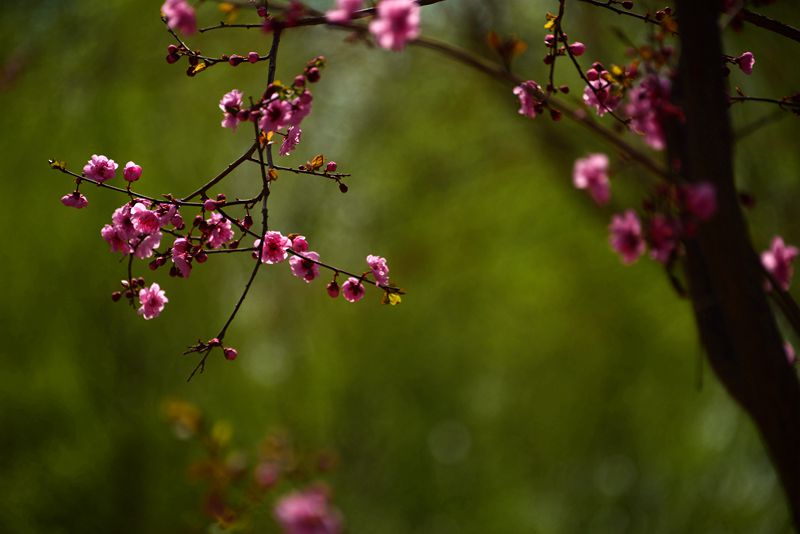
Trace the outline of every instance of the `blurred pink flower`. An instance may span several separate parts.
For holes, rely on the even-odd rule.
[[[402,50],[408,41],[416,39],[420,33],[420,6],[413,0],[382,0],[377,7],[377,16],[369,25],[369,29],[380,47],[396,51]]]
[[[604,154],[598,152],[576,160],[573,169],[573,183],[576,188],[581,189],[588,189],[595,202],[599,205],[604,205],[610,200],[611,190],[608,176],[609,164],[609,158]]]
[[[276,505],[274,511],[275,516],[284,534],[337,534],[341,532],[341,523],[338,512],[329,505],[327,493],[319,489],[310,489],[302,492],[296,492],[282,498]]]
[[[373,255],[368,255],[366,260],[372,272],[377,284],[384,285],[389,285],[389,269],[385,258]]]
[[[352,17],[354,12],[362,8],[363,0],[337,0],[336,5],[336,9],[330,10],[326,12],[326,19],[332,23],[339,23],[348,22]]]
[[[183,33],[187,35],[191,35],[197,32],[196,16],[194,8],[185,0],[166,0],[162,6],[161,11],[165,18],[170,29]]]
[[[629,210],[622,214],[614,215],[609,226],[610,234],[610,242],[612,247],[622,258],[623,263],[628,264],[634,263],[645,251],[646,246],[642,234],[641,225],[638,216],[634,210]]]
[[[775,236],[772,241],[770,249],[761,253],[761,260],[764,267],[775,279],[785,292],[789,289],[793,275],[793,268],[792,263],[798,255],[798,249],[793,246],[789,246],[785,245],[783,238],[779,236]]]
[[[351,277],[343,283],[341,288],[344,298],[351,303],[357,302],[363,298],[365,294],[365,288],[359,279]]]

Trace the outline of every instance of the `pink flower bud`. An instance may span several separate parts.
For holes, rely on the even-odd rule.
[[[223,349],[224,356],[227,360],[231,360],[231,361],[236,359],[238,355],[238,353],[235,348],[228,347]]]
[[[248,61],[251,63],[257,63],[260,57],[258,53],[253,51],[252,51],[248,53]]]
[[[335,172],[337,169],[337,163],[334,161],[329,161],[326,166],[326,171],[329,172]]]
[[[746,51],[737,58],[736,57],[736,62],[740,69],[747,75],[752,74],[753,68],[755,61],[754,54],[753,56],[752,52]]]
[[[570,51],[574,56],[582,56],[585,51],[585,46],[583,43],[579,42],[575,42],[568,46]]]
[[[203,204],[204,209],[207,211],[214,211],[217,209],[218,205],[217,201],[216,201],[212,199],[206,199]]]
[[[339,286],[335,280],[327,284],[326,288],[328,295],[332,298],[337,298],[339,295],[340,290]]]
[[[61,197],[61,201],[63,205],[69,207],[73,207],[77,209],[82,209],[88,205],[88,199],[82,194],[76,191],[70,194]]]
[[[126,181],[131,182],[137,181],[140,177],[142,173],[142,168],[138,165],[131,161],[129,161],[126,165],[123,172],[123,176]]]

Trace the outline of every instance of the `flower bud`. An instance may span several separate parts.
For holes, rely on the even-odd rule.
[[[224,356],[226,359],[231,361],[236,359],[238,355],[238,353],[235,348],[229,347],[227,347],[223,349]]]
[[[339,296],[340,290],[338,283],[334,280],[333,279],[326,287],[327,292],[328,294],[331,298],[335,298]]]
[[[142,168],[138,165],[131,161],[129,161],[126,165],[123,172],[124,179],[129,182],[133,182],[138,180],[142,173]]]
[[[218,208],[218,203],[214,200],[210,199],[206,199],[203,204],[203,208],[207,211],[214,211]]]
[[[201,264],[206,262],[208,258],[208,256],[206,252],[202,250],[195,255],[195,257],[196,261]]]
[[[321,76],[319,69],[316,67],[312,67],[306,71],[306,76],[307,80],[311,83],[315,83],[319,81]]]
[[[337,163],[334,161],[329,161],[326,166],[326,171],[329,172],[335,172],[337,169]]]
[[[248,53],[248,57],[247,58],[250,63],[255,63],[259,61],[260,57],[258,53],[254,51],[252,51]]]

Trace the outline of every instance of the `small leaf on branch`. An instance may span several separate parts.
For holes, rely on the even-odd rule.
[[[265,146],[270,143],[274,135],[273,131],[266,132],[262,130],[260,134],[259,135],[259,141],[261,145],[261,146]]]
[[[61,160],[51,160],[50,163],[50,168],[55,169],[63,171],[66,169],[66,162]]]
[[[270,182],[277,181],[278,179],[278,173],[274,168],[270,168],[268,172],[268,177]]]
[[[400,294],[393,292],[385,292],[382,301],[383,304],[388,304],[394,306],[398,305],[402,300]]]
[[[317,155],[310,161],[308,165],[311,169],[315,171],[320,169],[323,165],[325,160],[324,159],[324,155],[321,154]]]

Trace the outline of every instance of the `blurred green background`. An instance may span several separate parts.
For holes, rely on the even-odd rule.
[[[662,271],[650,260],[625,269],[607,245],[606,226],[611,215],[571,187],[571,162],[589,152],[610,149],[571,124],[521,118],[510,88],[418,48],[397,54],[346,43],[342,33],[314,27],[286,32],[277,77],[288,81],[317,53],[329,58],[293,165],[322,152],[352,174],[346,196],[326,182],[282,174],[271,195],[270,222],[278,230],[304,233],[324,260],[359,270],[369,252],[388,257],[394,279],[409,291],[400,307],[381,306],[374,290],[358,306],[326,297],[323,280],[306,287],[283,265],[264,268],[227,339],[241,352],[233,364],[214,354],[203,376],[185,383],[197,359],[180,355],[186,344],[215,334],[228,315],[251,269],[244,256],[214,257],[184,281],[138,267],[140,273],[163,285],[171,301],[159,319],[145,322],[126,306],[108,299],[126,270],[98,235],[122,197],[86,186],[88,210],[63,209],[58,198],[70,190],[69,179],[46,168],[48,157],[63,159],[77,171],[93,152],[144,166],[140,191],[181,195],[216,173],[250,144],[250,130],[221,130],[217,100],[232,87],[254,96],[264,89],[265,65],[218,66],[191,79],[163,60],[169,39],[158,17],[159,1],[3,0],[0,10],[2,175],[7,206],[0,214],[10,239],[0,269],[4,284],[0,309],[0,533],[187,532],[206,530],[201,490],[185,473],[198,448],[174,438],[159,409],[165,397],[195,402],[211,419],[231,422],[234,444],[250,452],[272,428],[285,428],[301,448],[338,450],[342,465],[327,479],[352,533],[673,533],[769,533],[789,530],[787,512],[775,476],[750,423],[726,396],[702,361],[689,306],[675,295]],[[798,119],[789,115],[745,138],[737,148],[737,178],[760,202],[750,215],[755,243],[762,249],[776,233],[798,244]],[[487,30],[515,33],[531,45],[515,67],[524,77],[544,80],[543,14],[557,2],[453,0],[423,10],[424,32],[488,56],[483,39]],[[753,77],[732,73],[731,81],[753,95],[779,97],[799,88],[795,62],[800,46],[749,27],[740,34],[726,33],[729,54],[752,50],[758,59]],[[614,27],[641,41],[648,28],[570,1],[565,30],[588,45],[585,61],[625,62]],[[198,36],[188,41],[210,54],[267,50],[268,36],[244,29]],[[642,192],[640,172],[611,153],[616,169],[614,192],[621,205],[636,202]],[[259,179],[256,166],[234,174],[227,193],[250,193]],[[732,112],[738,127],[771,113],[771,108],[741,106]],[[800,9],[782,1],[764,12],[798,25]],[[212,2],[199,6],[201,25],[221,18]],[[580,94],[578,78],[564,67],[558,76]],[[258,531],[275,531],[269,520]]]

